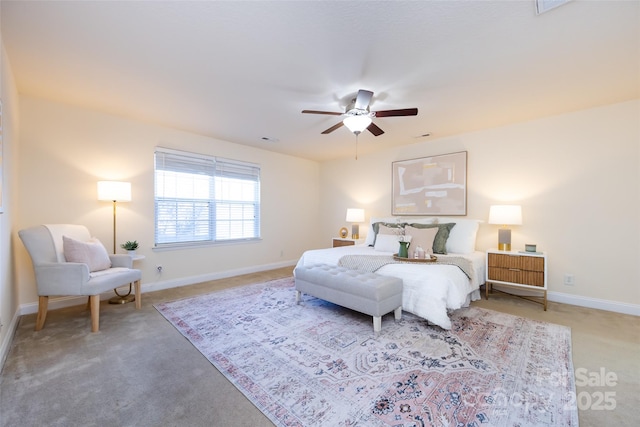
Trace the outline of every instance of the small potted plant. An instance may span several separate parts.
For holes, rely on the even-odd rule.
[[[127,241],[119,246],[124,249],[127,250],[130,255],[135,255],[135,252],[138,247],[138,242],[134,240],[135,241]]]

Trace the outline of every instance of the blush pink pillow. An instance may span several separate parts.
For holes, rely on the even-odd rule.
[[[96,237],[87,242],[83,242],[63,236],[63,250],[66,261],[71,262],[83,263],[88,265],[90,272],[98,271],[107,269],[111,267],[111,261],[105,247],[102,244]]]
[[[420,246],[426,254],[433,254],[433,244],[435,237],[439,230],[439,227],[429,228],[417,228],[410,226],[405,226],[405,234],[411,236],[411,249],[414,251]]]

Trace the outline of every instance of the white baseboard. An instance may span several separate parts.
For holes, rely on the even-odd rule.
[[[48,305],[48,310],[52,310],[85,304],[89,301],[87,296],[65,296],[63,297],[55,297],[49,298]],[[30,303],[22,304],[18,307],[18,315],[24,315],[37,313],[38,309],[38,301]],[[100,299],[103,300],[108,299],[114,296],[113,293],[100,294]]]
[[[608,311],[637,316],[640,316],[640,305],[619,302],[592,298],[557,292],[548,292],[547,297],[549,301],[590,308]]]
[[[548,301],[602,310],[631,315],[640,316],[640,305],[626,303],[587,297],[553,291],[547,291],[547,297]],[[494,284],[493,288],[513,294],[527,296],[534,296],[539,297],[542,295],[540,291],[530,291],[526,289],[511,287],[502,287],[498,284]]]
[[[292,271],[298,260],[294,260],[292,261],[287,261],[263,265],[253,266],[238,269],[212,273],[196,276],[191,276],[182,278],[143,284],[142,289],[146,292],[156,291],[195,284],[215,280],[247,274],[287,267],[292,267]]]
[[[4,336],[4,338],[0,344],[0,371],[1,373],[5,361],[8,354],[13,337],[17,328],[18,323],[20,316],[17,309],[9,325],[2,325],[8,327],[7,332]]]
[[[277,263],[255,266],[195,276],[191,276],[175,279],[150,283],[142,283],[141,288],[141,293],[156,291],[201,283],[208,281],[227,278],[245,274],[271,270],[284,267],[295,266],[297,260]],[[68,296],[64,297],[49,298],[48,309],[53,310],[87,303],[87,296]],[[22,304],[18,310],[18,316],[37,313],[38,307],[38,301],[32,303]],[[112,292],[101,294],[101,300],[110,299],[115,295]],[[119,289],[125,289],[125,287]]]

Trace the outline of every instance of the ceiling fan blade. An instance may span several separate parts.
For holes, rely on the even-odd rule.
[[[407,109],[386,110],[382,111],[376,111],[375,114],[376,117],[380,117],[403,116],[415,116],[419,113],[417,108],[409,108]]]
[[[343,126],[343,122],[341,121],[335,125],[327,129],[320,134],[326,134],[330,133],[339,128]]]
[[[357,109],[364,110],[368,110],[371,99],[373,95],[373,92],[360,89],[362,90],[359,90],[356,98],[354,108]]]
[[[371,123],[368,127],[367,129],[375,136],[378,136],[384,133],[384,131],[375,124],[373,123]]]
[[[314,114],[333,115],[341,115],[344,113],[334,112],[319,111],[313,110],[302,110],[302,113]]]

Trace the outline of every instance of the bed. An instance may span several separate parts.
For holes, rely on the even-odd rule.
[[[370,223],[367,238],[364,244],[306,251],[298,261],[297,266],[322,263],[336,265],[352,264],[352,260],[381,260],[388,259],[390,263],[380,262],[380,267],[373,270],[377,274],[401,278],[403,282],[403,310],[414,314],[445,329],[452,328],[448,312],[468,305],[471,301],[480,299],[479,286],[484,283],[485,271],[485,253],[475,250],[476,235],[480,221],[454,218],[401,219],[393,218],[373,218]],[[415,231],[417,226],[432,230],[437,230],[436,235],[440,237],[439,248],[429,245],[438,259],[438,263],[398,262],[393,261],[393,255],[397,252],[399,235],[387,234],[380,225],[387,226],[395,224],[406,225],[405,229],[414,234],[403,235],[408,239],[415,237],[411,244],[415,247],[430,244],[419,239],[420,231]],[[441,230],[449,227],[449,233],[443,240],[440,235]]]

